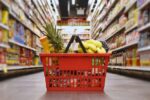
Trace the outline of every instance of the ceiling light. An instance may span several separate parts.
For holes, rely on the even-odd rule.
[[[89,0],[88,5],[90,5],[91,4],[93,0]]]
[[[75,0],[72,0],[72,5],[75,5]]]

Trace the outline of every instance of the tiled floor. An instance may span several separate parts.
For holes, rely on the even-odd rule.
[[[118,75],[112,74],[107,74],[107,77],[105,89],[104,93],[96,92],[50,92],[46,92],[45,86],[43,73],[41,72],[42,73],[33,74],[16,78],[11,79],[0,82],[0,100],[150,100],[150,82],[140,80],[126,77]]]

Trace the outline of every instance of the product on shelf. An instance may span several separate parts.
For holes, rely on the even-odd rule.
[[[2,22],[2,6],[0,4],[0,22]]]
[[[19,55],[20,55],[19,51],[20,51],[19,47],[14,45],[10,45],[11,47],[7,49],[7,55],[6,53],[7,57],[6,55],[6,61],[8,65],[19,65]]]
[[[144,31],[146,32],[142,32],[140,35],[140,41],[138,45],[139,45],[139,48],[141,48],[145,47],[150,46],[150,31]]]
[[[142,51],[144,52],[140,52],[140,60],[141,66],[150,66],[150,54],[149,56],[150,52],[150,51]]]
[[[127,66],[140,66],[140,58],[139,54],[137,50],[137,47],[132,47],[134,48],[128,48],[126,52],[127,58],[126,56],[126,60]]]
[[[20,61],[20,65],[34,65],[34,60],[33,62],[34,54],[32,50],[30,50],[20,47],[20,59],[19,57]]]
[[[0,48],[0,64],[6,64],[6,50],[2,48]]]
[[[140,26],[143,26],[149,23],[150,21],[150,9],[145,9],[147,10],[142,11],[139,17],[139,22]]]
[[[13,19],[9,19],[9,37],[11,40],[14,36],[15,30],[16,21]]]
[[[2,30],[2,35],[3,33],[2,37],[3,35],[2,42],[3,42],[7,43],[8,41],[8,31],[6,30]]]
[[[139,31],[138,33],[136,30],[132,32],[128,34],[127,34],[125,38],[126,38],[126,44],[129,44],[134,43],[138,41],[139,41],[140,33],[139,35]]]
[[[15,29],[13,39],[17,42],[23,44],[25,44],[25,33],[23,25],[22,25],[19,23],[15,22],[14,27]]]
[[[6,25],[8,24],[9,13],[8,10],[3,9],[2,12],[2,23]]]
[[[0,30],[0,44],[2,42],[3,38],[3,34],[1,28]]]

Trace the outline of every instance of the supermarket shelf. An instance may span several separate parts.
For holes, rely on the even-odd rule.
[[[147,24],[138,29],[139,33],[140,32],[144,31],[150,28],[150,23]]]
[[[0,0],[0,1],[3,5],[9,9],[10,9],[10,5],[4,0]]]
[[[131,46],[136,45],[138,44],[138,40],[137,42],[134,42],[130,44],[125,45],[115,49],[111,50],[113,52],[118,51],[124,49],[125,49]]]
[[[0,28],[2,28],[6,30],[9,30],[9,27],[8,26],[3,24],[4,23],[0,23]]]
[[[9,45],[2,43],[0,43],[0,48],[9,48]]]
[[[141,67],[134,66],[128,67],[130,66],[108,66],[109,68],[113,68],[122,69],[131,70],[144,71],[149,71],[150,73],[150,67],[143,67],[139,66]]]
[[[118,33],[125,29],[125,26],[122,27],[111,35],[104,40],[106,41]]]
[[[146,51],[150,51],[150,46],[148,46],[138,49],[139,52]]]
[[[143,10],[147,8],[149,8],[150,2],[150,0],[145,0],[145,2],[139,9],[139,10]]]
[[[29,74],[30,74],[43,71],[43,67],[41,65],[35,66],[9,66],[3,65],[5,66],[0,67],[0,80],[6,80],[6,79],[15,77],[24,75]],[[7,73],[4,73],[4,69],[3,69],[4,67],[6,71],[7,68]]]
[[[105,27],[102,31],[103,33],[109,26],[110,25],[114,22],[112,21],[114,21],[122,14],[125,8],[126,7],[121,7],[123,8],[119,10],[121,11],[117,11],[119,12],[113,17],[112,18]]]
[[[104,19],[109,13],[116,4],[117,4],[118,0],[115,0],[112,4],[108,9],[104,15],[100,18],[101,21],[104,20]]]
[[[132,0],[132,4],[131,2],[130,5],[126,7],[125,12],[126,15],[130,9],[137,3],[137,0]]]
[[[131,66],[132,67],[124,66],[108,66],[108,72],[119,74],[132,77],[137,78],[143,79],[146,80],[150,80],[150,65],[149,67],[147,66],[148,67],[141,66],[143,67]]]
[[[20,23],[25,27],[28,29],[34,34],[39,37],[41,37],[33,31],[29,26],[24,23],[11,11],[9,11],[10,15]]]
[[[40,65],[35,65],[37,66],[7,66],[7,70],[9,71],[13,70],[26,69],[41,68],[44,66]],[[3,71],[3,69],[4,68],[0,67],[0,71]]]
[[[135,24],[135,25],[128,29],[127,28],[125,32],[126,34],[130,32],[139,26],[137,25],[139,24]]]
[[[9,42],[22,47],[29,49],[36,52],[36,49],[30,47],[23,44],[21,44],[13,40],[9,40]]]

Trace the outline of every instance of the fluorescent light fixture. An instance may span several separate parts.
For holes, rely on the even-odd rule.
[[[88,5],[90,5],[91,4],[93,0],[89,0]]]
[[[75,5],[75,0],[72,0],[72,5]]]
[[[54,0],[57,6],[59,5],[59,4],[58,0]]]

